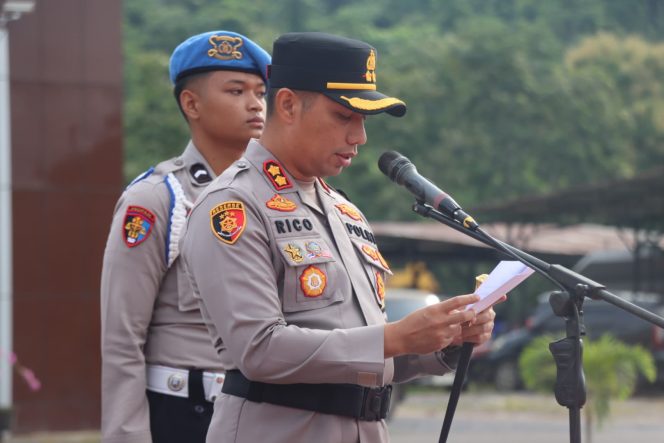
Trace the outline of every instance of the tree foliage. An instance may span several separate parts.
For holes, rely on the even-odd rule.
[[[410,108],[403,119],[383,115],[367,119],[368,143],[349,170],[330,182],[344,189],[371,219],[415,219],[407,210],[413,197],[389,184],[375,166],[382,151],[397,150],[410,158],[422,173],[448,190],[465,206],[555,190],[576,184],[629,176],[664,161],[664,48],[664,2],[660,0],[548,0],[431,0],[355,2],[348,0],[287,0],[282,2],[225,0],[134,0],[124,2],[125,30],[125,174],[128,181],[149,166],[182,150],[187,140],[187,129],[174,101],[168,79],[168,59],[175,46],[190,35],[214,29],[230,29],[247,35],[269,50],[277,35],[290,31],[314,30],[341,34],[370,41],[378,50],[378,88],[405,100]]]
[[[591,442],[591,434],[595,418],[599,427],[608,418],[612,399],[623,400],[632,395],[641,375],[650,382],[654,382],[656,377],[656,368],[652,354],[640,346],[629,346],[608,335],[604,335],[598,341],[584,341],[583,352],[583,364],[586,384],[587,402],[583,409],[586,421],[586,441]],[[523,380],[528,389],[552,393],[556,379],[556,366],[547,345],[555,339],[549,335],[536,338],[526,347],[518,361]]]

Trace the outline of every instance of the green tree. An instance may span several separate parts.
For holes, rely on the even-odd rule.
[[[631,396],[635,390],[640,374],[652,383],[656,377],[656,368],[652,355],[641,346],[629,346],[605,334],[598,341],[584,341],[583,352],[583,363],[587,392],[587,401],[583,409],[585,420],[586,442],[591,443],[593,427],[596,419],[598,427],[609,417],[612,399],[623,400]],[[519,365],[522,377],[527,388],[538,391],[551,392],[556,381],[556,368],[553,358],[548,349],[548,344],[555,339],[551,336],[543,336],[536,339],[526,347],[519,360]]]

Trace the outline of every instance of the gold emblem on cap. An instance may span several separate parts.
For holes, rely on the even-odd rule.
[[[220,60],[230,60],[234,59],[238,60],[242,59],[243,55],[239,49],[243,44],[242,38],[238,37],[224,36],[214,35],[209,38],[209,43],[214,47],[208,50],[208,56],[216,58]]]
[[[376,55],[374,50],[372,48],[369,55],[366,63],[367,71],[365,75],[366,82],[376,83],[376,75],[375,71],[376,67]]]

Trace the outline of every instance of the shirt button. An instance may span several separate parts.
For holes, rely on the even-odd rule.
[[[175,159],[174,163],[176,166],[180,166],[184,163],[182,159],[180,158],[176,158],[178,159]]]
[[[241,168],[245,168],[247,167],[246,162],[242,161],[238,161],[237,164],[238,167]]]

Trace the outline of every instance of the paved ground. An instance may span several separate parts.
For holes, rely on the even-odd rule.
[[[538,395],[522,393],[516,394],[499,394],[492,392],[462,392],[448,440],[455,443],[485,442],[490,443],[558,443],[570,441],[568,410],[558,405],[553,396]],[[613,402],[610,416],[601,429],[593,431],[593,443],[622,443],[633,442],[664,443],[664,393],[656,397],[631,399],[624,402]],[[390,425],[392,443],[403,443],[438,442],[443,421],[448,395],[445,391],[415,393],[406,397],[405,403],[399,406]],[[582,432],[586,431],[586,424],[581,422]],[[588,439],[582,434],[582,441],[588,443]]]
[[[449,438],[450,443],[562,443],[570,441],[567,409],[558,405],[553,396],[538,395],[522,393],[516,394],[499,394],[492,392],[464,392],[461,396]],[[594,432],[593,443],[664,443],[664,393],[658,396],[641,397],[623,402],[614,402],[611,416],[602,428]],[[437,390],[410,392],[403,404],[399,405],[390,425],[392,443],[433,443],[438,442],[448,395],[447,391]],[[40,434],[16,436],[2,443],[100,443],[99,433],[93,430],[89,432]],[[586,425],[582,422],[582,430],[586,431]],[[584,435],[583,443],[589,443]]]

